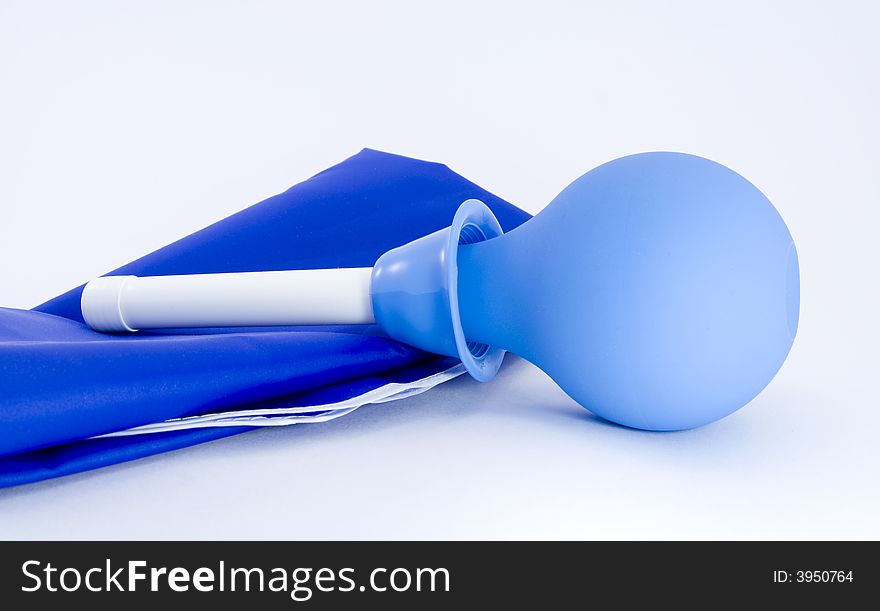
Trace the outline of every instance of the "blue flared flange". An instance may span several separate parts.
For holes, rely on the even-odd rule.
[[[458,275],[457,254],[459,245],[476,243],[502,235],[504,231],[490,209],[482,201],[471,199],[462,203],[455,214],[451,226],[389,251],[379,258],[374,267],[371,282],[371,298],[375,318],[390,337],[430,352],[459,357],[470,375],[481,382],[494,378],[506,353],[504,349],[467,340],[462,328],[458,298]]]

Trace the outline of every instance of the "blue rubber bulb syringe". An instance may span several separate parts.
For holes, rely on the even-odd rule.
[[[122,276],[100,278],[86,285],[82,302],[85,321],[98,330],[117,331],[159,327],[378,322],[390,337],[428,351],[460,358],[471,375],[482,382],[494,377],[506,351],[522,356],[546,372],[570,397],[595,414],[622,425],[649,430],[679,430],[703,425],[728,415],[754,398],[772,379],[787,356],[796,333],[799,309],[799,268],[793,240],[778,212],[760,191],[736,172],[707,159],[680,153],[641,153],[606,163],[573,182],[535,217],[505,235],[489,209],[476,199],[463,202],[449,227],[384,253],[372,268],[219,274],[141,278]]]

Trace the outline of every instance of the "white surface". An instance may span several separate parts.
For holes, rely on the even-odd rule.
[[[587,415],[530,365],[514,360],[487,386],[460,378],[416,398],[363,410],[327,424],[263,431],[100,471],[0,492],[0,537],[565,538],[880,538],[877,281],[880,142],[880,44],[877,3],[727,2],[491,3],[184,3],[6,2],[0,5],[0,304],[26,308],[279,191],[367,146],[447,163],[465,176],[534,213],[576,176],[610,158],[645,150],[680,150],[707,156],[735,168],[762,189],[785,217],[798,246],[802,275],[802,321],[792,354],[775,381],[749,406],[721,422],[687,433],[651,434],[610,426]]]
[[[140,277],[134,276],[110,276],[89,281],[84,290],[81,303],[84,320],[98,331],[132,331],[155,328],[341,324],[368,324],[374,322],[370,294],[371,268],[317,269]]]

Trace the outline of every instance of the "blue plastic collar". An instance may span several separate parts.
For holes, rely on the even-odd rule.
[[[501,226],[489,208],[479,200],[471,199],[464,202],[457,210],[451,226],[387,252],[374,265],[371,283],[371,298],[375,318],[389,336],[397,340],[427,351],[460,358],[470,375],[481,382],[493,379],[501,364],[505,351],[500,348],[468,341],[462,328],[459,310],[457,253],[459,244],[469,244],[497,237],[503,234]]]

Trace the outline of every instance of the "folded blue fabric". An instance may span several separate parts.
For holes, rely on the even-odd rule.
[[[391,381],[413,379],[448,369],[449,359],[432,356],[385,338],[376,326],[344,326],[170,331],[120,335],[99,334],[85,326],[80,315],[81,286],[30,311],[0,309],[0,488],[105,466],[244,432],[246,427],[209,428],[125,437],[90,439],[95,436],[172,418],[245,408],[264,401],[284,401],[306,405],[318,395],[323,403],[343,400]],[[506,231],[529,219],[529,215],[462,178],[445,166],[366,149],[355,156],[286,191],[110,273],[148,275],[369,266],[385,251],[449,225],[459,204],[470,197],[482,200],[493,210]]]

